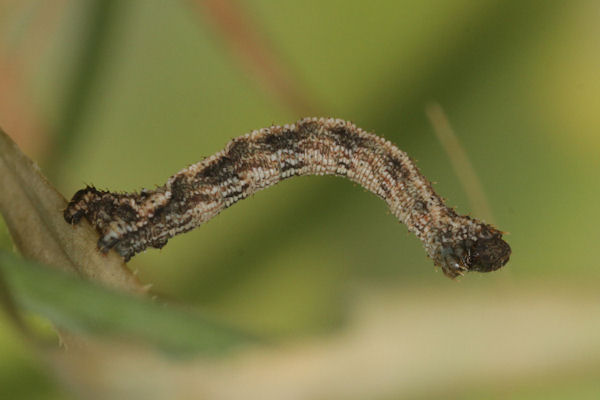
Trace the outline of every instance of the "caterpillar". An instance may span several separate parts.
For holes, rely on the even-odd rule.
[[[84,216],[100,234],[98,245],[99,251],[106,252],[113,248],[126,260],[149,247],[162,248],[171,237],[190,230],[208,221],[225,209],[256,192],[293,176],[314,175],[334,175],[348,178],[384,200],[395,217],[420,239],[428,256],[451,279],[472,271],[487,272],[499,269],[508,262],[512,249],[502,238],[502,232],[490,225],[469,216],[459,215],[451,208],[447,207],[407,154],[385,139],[367,132],[344,120],[328,118],[305,118],[293,124],[260,129],[231,140],[223,150],[176,173],[164,185],[152,190],[143,189],[138,193],[119,193],[104,191],[88,186],[75,193],[64,212],[64,219],[71,224],[77,224]]]

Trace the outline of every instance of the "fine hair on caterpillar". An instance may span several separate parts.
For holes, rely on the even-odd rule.
[[[76,192],[64,212],[65,221],[75,224],[84,216],[101,235],[97,246],[103,253],[113,248],[127,261],[137,253],[149,247],[160,248],[173,236],[190,230],[210,220],[226,208],[258,191],[289,177],[307,175],[332,175],[345,177],[377,195],[387,203],[393,215],[421,240],[426,252],[448,277],[454,278],[470,271],[487,272],[497,270],[508,262],[511,252],[510,246],[502,239],[502,232],[488,224],[468,216],[459,215],[445,204],[408,156],[387,140],[367,132],[344,120],[327,118],[305,118],[293,124],[260,129],[231,140],[223,150],[175,174],[163,185],[154,190],[143,190],[139,193],[112,193],[89,186]]]

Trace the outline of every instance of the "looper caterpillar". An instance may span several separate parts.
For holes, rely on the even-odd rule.
[[[154,190],[143,190],[139,193],[116,193],[98,190],[89,186],[76,192],[64,212],[65,221],[75,223],[85,216],[101,235],[98,248],[105,253],[113,247],[126,260],[148,247],[162,248],[172,236],[191,230],[206,222],[239,200],[289,177],[305,175],[333,175],[345,177],[357,183],[386,201],[392,213],[421,240],[427,253],[446,275],[453,278],[470,271],[488,272],[499,269],[508,262],[511,252],[510,246],[502,239],[502,232],[491,226],[468,216],[462,216],[446,206],[410,158],[387,140],[362,130],[351,123],[340,119],[306,118],[294,124],[260,129],[230,141],[223,150],[173,175],[166,184]]]

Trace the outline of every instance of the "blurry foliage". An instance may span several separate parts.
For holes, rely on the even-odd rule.
[[[595,0],[557,1],[438,0],[430,2],[297,1],[240,0],[233,2],[307,96],[321,115],[349,119],[388,138],[410,154],[444,197],[462,213],[468,212],[468,201],[424,114],[426,104],[435,100],[442,105],[484,185],[499,228],[508,232],[514,255],[506,268],[494,274],[469,276],[457,285],[463,291],[486,284],[485,297],[511,290],[516,282],[544,289],[544,282],[560,282],[566,287],[600,279],[599,261],[593,250],[598,242],[600,143],[600,68],[598,4]],[[28,94],[35,108],[22,111],[22,119],[36,114],[45,130],[32,133],[33,141],[26,140],[26,132],[0,125],[38,161],[66,197],[87,183],[113,190],[136,190],[163,182],[171,174],[221,149],[230,138],[273,123],[286,123],[304,116],[269,91],[237,55],[200,1],[183,2],[94,0],[45,2],[4,0],[0,4],[0,73],[16,84],[0,88],[0,119],[7,100]],[[344,333],[350,303],[357,291],[385,286],[401,292],[410,288],[418,299],[427,299],[432,292],[453,284],[434,272],[418,241],[386,213],[384,203],[345,181],[327,177],[288,180],[237,205],[199,229],[171,240],[168,246],[139,255],[128,265],[162,297],[184,303],[246,329],[289,340],[308,335]],[[7,322],[0,329],[0,388],[9,390],[13,397],[52,397],[51,381]],[[539,377],[513,391],[489,385],[456,395],[477,398],[498,393],[516,398],[591,396],[600,392],[577,362],[570,373]],[[4,225],[0,229],[0,248],[11,249]]]
[[[124,339],[134,339],[139,344],[151,344],[170,354],[189,357],[199,354],[214,356],[229,352],[234,348],[258,342],[252,336],[223,325],[174,307],[168,307],[142,298],[124,294],[78,278],[26,261],[18,259],[8,254],[0,252],[0,264],[4,275],[18,305],[27,310],[42,314],[64,331],[87,334],[97,334],[119,336]]]

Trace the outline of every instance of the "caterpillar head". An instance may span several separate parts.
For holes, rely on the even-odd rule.
[[[494,271],[505,265],[509,260],[511,253],[511,249],[507,242],[502,239],[502,233],[488,225],[484,225],[480,231],[476,234],[476,240],[469,239],[459,240],[450,245],[443,246],[438,258],[438,265],[440,265],[445,275],[451,278],[464,275],[467,271],[488,272]]]

